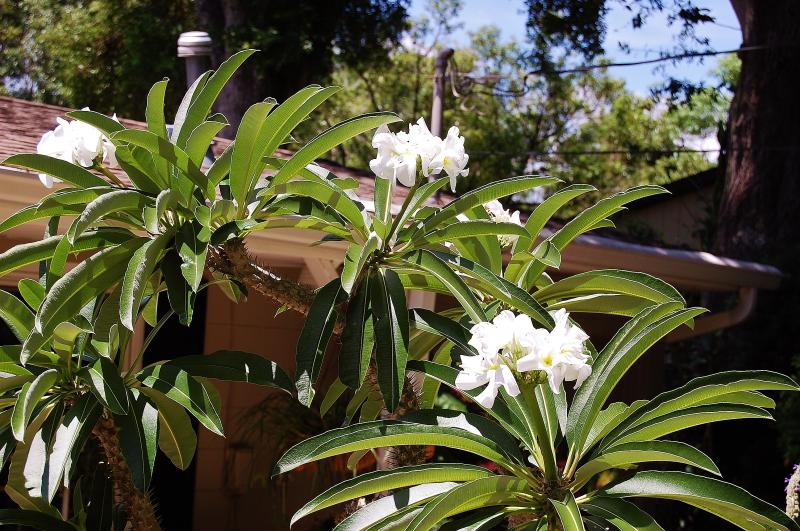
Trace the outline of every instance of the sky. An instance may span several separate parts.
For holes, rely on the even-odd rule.
[[[620,61],[632,61],[658,57],[658,49],[671,48],[674,44],[674,35],[678,32],[667,25],[665,17],[652,19],[644,28],[635,30],[631,27],[629,14],[617,6],[609,14],[607,21],[608,29],[605,42],[605,48],[609,59]],[[499,27],[504,37],[525,42],[525,16],[523,12],[524,2],[520,0],[464,0],[464,7],[461,17],[463,28],[449,37],[448,45],[464,45],[468,43],[468,33],[489,24]],[[629,89],[641,94],[648,94],[649,87],[670,76],[693,81],[708,81],[709,71],[716,63],[716,58],[711,57],[701,63],[684,61],[678,66],[668,66],[664,72],[654,72],[654,65],[613,68],[609,72],[615,77],[624,79]],[[705,24],[702,31],[710,40],[710,47],[716,50],[736,49],[742,43],[738,23],[729,0],[697,0],[696,5],[709,9],[716,20],[716,24]],[[416,17],[424,14],[427,0],[411,0],[411,16]],[[630,45],[632,53],[622,53],[617,42],[624,42]]]

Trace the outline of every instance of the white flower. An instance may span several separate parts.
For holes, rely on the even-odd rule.
[[[431,162],[431,174],[437,174],[443,170],[449,176],[450,180],[451,190],[455,191],[458,176],[467,176],[469,172],[467,165],[470,157],[465,153],[464,142],[464,138],[460,136],[458,127],[453,126],[449,130],[447,136],[442,142],[441,148]]]
[[[455,384],[458,389],[471,390],[486,384],[486,388],[475,397],[475,401],[484,407],[489,408],[493,406],[496,396],[500,387],[504,387],[509,396],[518,396],[519,388],[514,375],[504,359],[497,353],[492,355],[479,354],[472,356],[462,356],[461,360],[462,369],[456,377]]]
[[[372,143],[373,147],[378,150],[377,157],[369,162],[370,167],[377,177],[397,181],[406,186],[411,187],[416,182],[417,170],[417,153],[410,142],[406,139],[402,139],[390,131],[386,125],[382,125],[375,133]]]
[[[372,145],[377,151],[376,158],[370,161],[370,167],[377,177],[398,181],[405,186],[412,187],[416,181],[418,168],[425,177],[440,174],[443,170],[450,178],[451,187],[454,192],[457,178],[468,174],[466,167],[469,158],[464,149],[464,138],[460,136],[458,127],[452,127],[444,140],[433,135],[421,117],[416,123],[409,126],[408,132],[393,133],[384,125],[378,128],[373,138]]]
[[[443,141],[439,138],[433,135],[428,128],[423,118],[420,118],[416,124],[410,125],[408,133],[402,132],[397,134],[398,139],[408,143],[413,151],[420,157],[421,167],[422,172],[425,177],[431,176],[431,162],[439,153],[441,149]]]
[[[98,159],[107,166],[112,167],[116,166],[115,147],[110,140],[98,129],[86,123],[77,120],[69,122],[61,118],[57,118],[58,125],[55,129],[44,134],[37,146],[37,153],[53,157],[86,167],[91,167]],[[45,174],[39,174],[39,178],[46,187],[50,188],[57,179]],[[117,120],[115,114],[112,119]]]
[[[497,200],[493,200],[483,205],[492,220],[497,223],[499,222],[512,223],[522,226],[522,223],[520,219],[520,212],[516,211],[512,213],[509,209],[504,209],[501,203]],[[519,237],[515,235],[499,235],[498,238],[500,242],[501,246],[505,247],[513,244]]]
[[[455,381],[456,387],[463,390],[470,390],[487,383],[486,388],[474,399],[485,407],[492,407],[500,386],[504,387],[510,396],[518,396],[519,388],[512,369],[517,359],[528,354],[535,347],[537,335],[545,331],[536,331],[528,315],[515,315],[510,311],[501,311],[491,322],[482,322],[472,326],[469,344],[477,350],[477,356],[462,356],[462,368]]]
[[[519,372],[536,371],[545,371],[550,386],[554,393],[559,393],[563,381],[576,381],[575,388],[579,387],[591,373],[591,367],[588,363],[589,358],[584,352],[583,344],[589,336],[580,329],[569,322],[569,316],[565,309],[561,309],[552,314],[556,325],[552,331],[538,334],[534,347],[530,353],[518,359],[515,367]]]

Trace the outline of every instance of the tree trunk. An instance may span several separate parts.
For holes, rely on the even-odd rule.
[[[720,161],[724,182],[719,198],[713,249],[719,255],[775,265],[786,275],[778,291],[760,291],[755,314],[743,324],[696,342],[709,371],[740,369],[769,369],[786,373],[792,373],[792,356],[798,352],[793,332],[796,327],[796,308],[800,301],[800,238],[795,234],[800,223],[800,103],[797,95],[800,61],[800,3],[795,0],[731,0],[742,29],[744,46],[763,46],[767,48],[741,53],[742,66],[740,78],[730,110],[726,138],[722,143],[726,149]],[[726,479],[779,506],[783,504],[781,487],[788,472],[785,457],[800,445],[799,401],[793,407],[788,396],[777,396],[776,423],[749,428],[741,422],[719,423],[708,427],[708,443],[713,444],[716,461]],[[731,303],[718,296],[710,301],[713,310]],[[729,443],[741,439],[743,428],[749,431],[743,446]]]
[[[800,78],[800,2],[789,0],[756,1],[752,0],[731,0],[743,32],[743,46],[765,46],[769,49],[741,53],[741,76],[730,110],[724,188],[721,196],[715,250],[726,256],[763,261],[766,256],[774,260],[784,242],[795,240],[800,216],[800,100],[797,89]]]

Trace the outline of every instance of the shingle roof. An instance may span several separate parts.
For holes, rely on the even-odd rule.
[[[0,161],[16,153],[35,153],[39,140],[43,134],[56,127],[58,117],[66,118],[65,114],[73,109],[10,97],[0,96]],[[374,176],[369,172],[340,165],[331,161],[319,160],[319,164],[340,177],[352,177],[358,180],[360,184],[356,194],[363,198],[372,198],[374,190]],[[212,147],[213,152],[219,156],[232,141],[228,139],[216,138]],[[145,129],[147,125],[143,122],[121,118],[120,122],[128,128]],[[407,192],[407,188],[399,186],[394,201],[403,202]],[[287,159],[293,153],[289,150],[279,149],[276,155]],[[120,170],[113,171],[124,181],[128,180]],[[448,200],[452,198],[443,193],[442,200]]]

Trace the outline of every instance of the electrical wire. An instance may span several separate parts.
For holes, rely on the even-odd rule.
[[[674,55],[666,55],[656,58],[622,62],[605,62],[561,69],[542,68],[529,71],[522,76],[522,89],[515,91],[492,88],[491,94],[509,97],[522,97],[530,90],[528,83],[530,77],[545,75],[560,75],[576,73],[583,73],[601,69],[638,66],[687,59],[756,51],[769,49],[776,47],[763,45],[754,45],[725,50],[713,50],[683,53]],[[455,76],[469,79],[469,84],[488,86],[485,82],[481,81],[482,76],[475,76],[458,72],[457,64],[451,61],[455,72]],[[495,79],[502,78],[499,76],[490,76]]]

